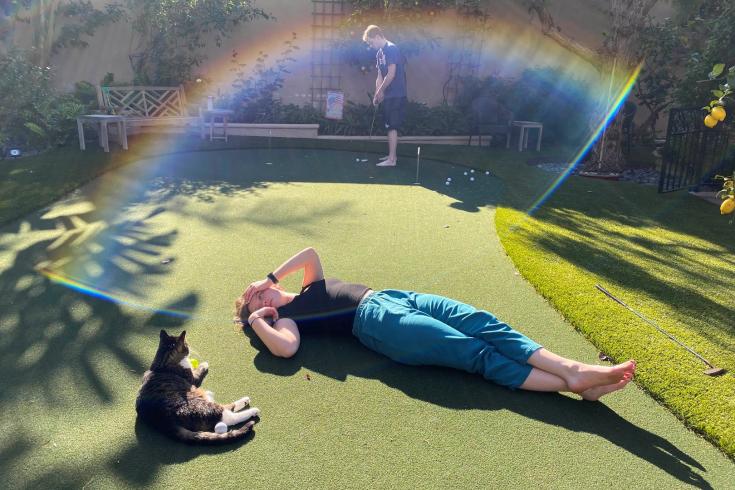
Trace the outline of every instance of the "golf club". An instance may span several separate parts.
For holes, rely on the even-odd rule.
[[[603,287],[597,283],[596,288],[613,300],[624,307],[668,337],[671,340],[682,347],[705,363],[709,368],[704,371],[704,374],[711,376],[719,376],[728,372],[723,368],[718,368],[713,365],[702,356],[681,342],[663,329],[654,322],[635,310],[613,295]]]
[[[420,152],[421,148],[422,147],[418,146],[417,151],[417,159],[416,174],[416,178],[414,184],[418,185],[419,183],[420,185],[419,179],[420,159]]]
[[[374,126],[374,123],[377,112],[378,105],[374,104],[373,101],[373,96],[368,92],[367,94],[369,98],[370,102],[374,109],[371,123],[368,141],[368,145],[370,145],[372,139],[372,135]],[[367,153],[365,150],[365,158],[367,161]]]

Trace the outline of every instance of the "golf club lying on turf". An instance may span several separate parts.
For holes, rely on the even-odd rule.
[[[603,287],[597,283],[596,288],[613,300],[621,305],[652,326],[665,335],[671,340],[682,347],[705,363],[709,368],[704,371],[704,374],[711,376],[719,376],[728,372],[723,368],[718,368],[713,365],[702,356],[675,338],[675,337],[664,330],[654,322],[635,310],[613,295]]]

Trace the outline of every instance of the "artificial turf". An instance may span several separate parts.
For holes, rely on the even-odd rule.
[[[498,176],[479,173],[472,184],[462,173],[467,169],[425,159],[421,165],[420,185],[416,185],[413,164],[385,170],[354,161],[364,153],[304,149],[192,152],[141,160],[107,173],[60,202],[8,224],[0,230],[0,365],[3,373],[0,469],[8,487],[213,487],[387,488],[504,487],[585,488],[596,485],[647,488],[698,486],[724,488],[731,482],[734,464],[634,385],[597,403],[581,402],[570,396],[507,391],[472,375],[444,369],[401,366],[369,351],[352,338],[304,337],[300,353],[288,360],[272,358],[255,337],[232,329],[232,302],[244,287],[305,246],[314,246],[322,256],[326,274],[380,288],[404,288],[446,295],[490,310],[557,353],[595,363],[597,351],[517,273],[495,234],[494,207],[508,202],[508,183]],[[134,401],[142,374],[152,358],[161,327],[175,333],[185,328],[196,358],[210,362],[210,374],[204,385],[225,403],[248,394],[264,415],[246,444],[214,448],[189,447],[170,440],[135,422]],[[117,299],[113,302],[53,282],[35,270],[37,264],[81,280]],[[184,318],[148,308],[188,312]],[[298,278],[288,278],[286,288],[298,288]]]
[[[651,188],[627,183],[592,182],[573,177],[531,218],[522,209],[503,207],[497,211],[496,223],[503,245],[522,274],[574,325],[600,349],[615,359],[637,358],[637,382],[668,406],[687,424],[719,445],[731,458],[735,458],[735,356],[735,300],[733,282],[735,243],[735,230],[714,206],[684,193],[661,195]],[[600,284],[713,364],[728,371],[723,377],[709,377],[702,373],[708,366],[664,335],[596,290],[595,284]]]

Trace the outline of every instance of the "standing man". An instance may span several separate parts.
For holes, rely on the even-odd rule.
[[[404,119],[407,100],[407,89],[404,59],[397,46],[386,39],[381,28],[375,25],[370,25],[365,30],[362,39],[373,49],[377,50],[376,56],[378,72],[376,82],[376,90],[373,100],[374,106],[383,103],[385,125],[388,130],[388,136],[389,154],[381,159],[377,166],[395,166],[397,161],[396,153],[398,140],[398,131]]]

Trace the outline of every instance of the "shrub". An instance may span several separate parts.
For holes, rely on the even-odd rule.
[[[489,77],[484,79],[468,78],[463,80],[462,87],[455,104],[462,113],[469,113],[472,101],[481,96],[491,96],[506,106],[514,115],[514,120],[529,120],[544,123],[544,142],[576,144],[588,137],[590,130],[589,122],[595,106],[595,101],[591,95],[593,91],[582,81],[565,76],[561,70],[554,68],[535,68],[525,70],[518,79],[504,79],[496,77]]]
[[[74,95],[57,93],[52,87],[53,74],[50,67],[39,67],[31,63],[29,53],[11,49],[6,55],[0,55],[0,113],[0,146],[3,154],[8,146],[20,146],[29,149],[41,150],[49,147],[62,145],[75,135],[75,118],[87,109]]]

